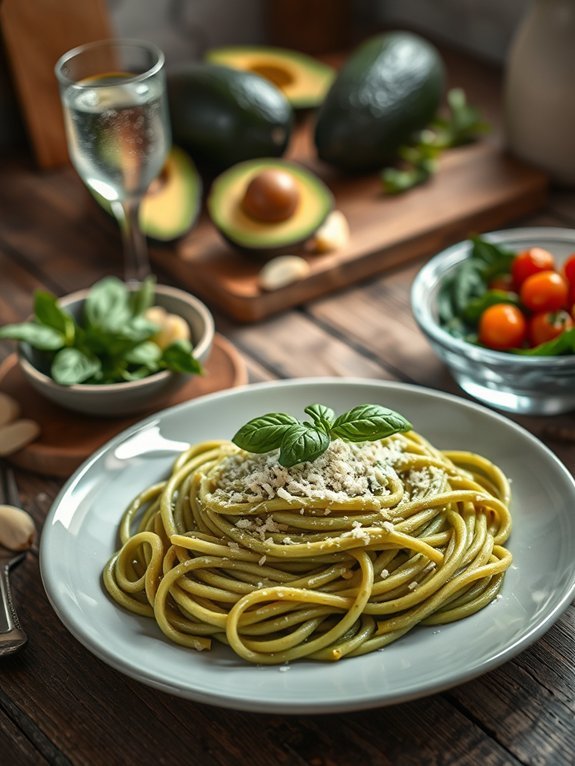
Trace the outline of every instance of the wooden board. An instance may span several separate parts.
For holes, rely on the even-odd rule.
[[[316,159],[312,137],[313,113],[300,120],[287,156],[302,163],[318,174],[334,192],[337,207],[348,217],[352,235],[348,247],[336,253],[311,256],[301,252],[309,261],[311,269],[307,278],[274,292],[265,292],[260,287],[258,277],[263,261],[261,257],[240,253],[224,242],[205,215],[189,234],[172,248],[152,249],[152,257],[186,288],[191,289],[214,307],[243,322],[255,321],[365,279],[411,259],[431,254],[471,233],[499,228],[539,208],[547,196],[547,178],[543,173],[505,155],[500,123],[500,77],[498,71],[459,54],[445,53],[450,87],[464,87],[470,103],[480,108],[493,128],[489,136],[474,144],[446,152],[440,161],[438,172],[429,183],[398,197],[383,196],[378,173],[348,178]]]
[[[110,37],[110,28],[105,0],[32,0],[4,0],[1,9],[2,31],[21,107],[36,158],[42,168],[54,167],[68,162],[68,153],[61,107],[54,67],[59,57],[68,50],[81,44]]]
[[[124,418],[98,418],[66,410],[42,397],[27,382],[20,371],[15,354],[11,354],[0,367],[0,390],[15,398],[20,404],[23,417],[32,418],[40,424],[41,433],[38,439],[7,458],[14,465],[40,474],[65,478],[71,475],[76,468],[96,450],[121,431],[152,413],[151,411]],[[212,351],[207,362],[205,376],[193,378],[180,389],[157,406],[154,411],[220,390],[246,384],[248,380],[247,369],[244,361],[233,345],[220,335],[216,334]]]

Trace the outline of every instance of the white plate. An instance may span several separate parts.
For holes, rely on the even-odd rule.
[[[106,663],[147,685],[200,702],[252,711],[298,713],[341,711],[386,705],[434,693],[477,676],[512,658],[544,633],[568,605],[575,589],[575,482],[560,461],[533,436],[504,417],[456,397],[412,386],[359,380],[317,379],[255,385],[205,397],[164,411],[132,427],[108,443],[77,471],[60,493],[46,521],[41,541],[41,571],[48,597],[63,623],[79,641]],[[477,614],[450,626],[417,629],[382,651],[332,664],[305,661],[291,664],[288,669],[247,665],[223,645],[208,653],[196,653],[169,643],[152,620],[137,617],[116,606],[104,593],[100,577],[102,567],[116,547],[116,532],[122,511],[136,493],[166,475],[175,455],[191,442],[232,436],[239,426],[258,414],[281,410],[302,417],[305,405],[322,402],[339,412],[365,402],[381,403],[403,413],[419,431],[440,448],[471,449],[499,464],[512,481],[514,528],[508,544],[515,560],[505,579],[501,597]]]

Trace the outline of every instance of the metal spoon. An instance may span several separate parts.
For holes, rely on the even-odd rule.
[[[0,546],[0,656],[11,654],[15,652],[27,643],[27,635],[21,627],[15,608],[11,592],[9,577],[10,570],[23,560],[26,555],[26,551],[16,553]]]
[[[23,550],[13,551],[0,544],[0,656],[11,654],[19,650],[27,641],[27,636],[20,624],[12,596],[9,577],[10,571],[24,559],[27,551]],[[19,505],[20,499],[13,472],[10,468],[0,461],[0,501],[16,507]]]

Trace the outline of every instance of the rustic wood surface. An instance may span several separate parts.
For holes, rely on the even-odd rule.
[[[176,698],[133,681],[98,660],[67,631],[51,609],[42,586],[36,558],[31,554],[12,576],[15,600],[30,640],[23,652],[0,660],[0,764],[11,766],[46,764],[89,766],[153,764],[333,766],[362,764],[462,766],[468,764],[573,764],[575,749],[575,611],[571,605],[547,634],[514,660],[469,683],[431,697],[391,707],[336,715],[288,716],[227,711]],[[252,381],[309,376],[352,376],[403,381],[461,394],[416,328],[409,307],[409,289],[416,271],[431,251],[422,258],[257,324],[239,325],[215,311],[217,330],[241,351]],[[120,240],[113,223],[96,209],[71,169],[39,174],[27,158],[5,159],[0,187],[0,323],[22,320],[30,313],[33,290],[42,287],[62,294],[87,286],[107,273],[121,275]],[[573,472],[575,468],[575,414],[560,417],[514,418],[544,441]],[[17,468],[16,475],[23,505],[31,512],[40,528],[63,481]],[[575,194],[555,191],[540,214],[512,222],[517,225],[575,226]],[[156,252],[156,272],[161,282],[174,283]],[[12,344],[0,343],[0,361],[13,352]]]

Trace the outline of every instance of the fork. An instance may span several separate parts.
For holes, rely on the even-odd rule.
[[[10,571],[20,563],[26,557],[26,551],[14,552],[0,545],[0,656],[9,655],[19,650],[27,641],[27,636],[20,624],[12,596],[9,577]],[[19,507],[20,499],[13,471],[0,460],[0,502]]]

